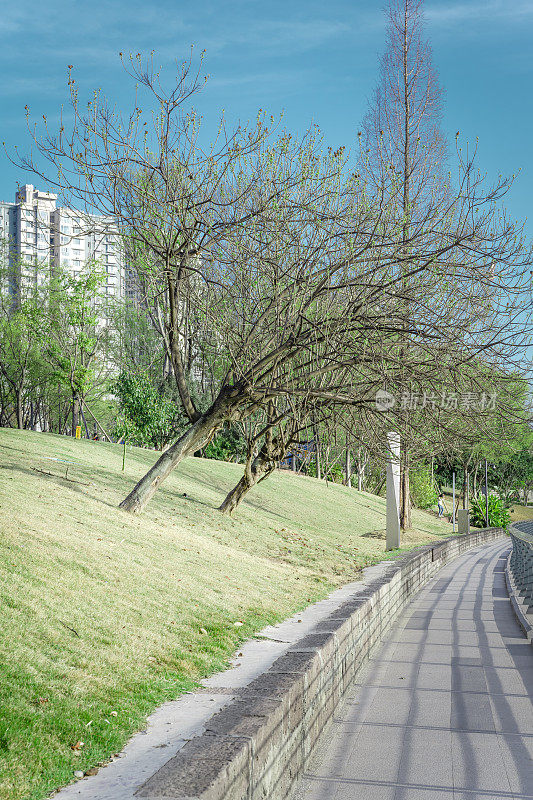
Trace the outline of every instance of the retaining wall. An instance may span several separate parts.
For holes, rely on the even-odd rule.
[[[275,662],[272,667],[243,689],[238,699],[213,716],[206,725],[205,733],[191,740],[135,793],[137,797],[212,800],[285,800],[294,789],[313,752],[319,736],[324,732],[344,695],[350,688],[360,669],[392,623],[417,592],[444,565],[470,548],[489,543],[506,535],[499,529],[488,529],[462,536],[449,538],[382,565],[361,589],[361,594],[340,607]]]
[[[526,581],[521,587],[517,586],[511,567],[511,559],[514,555],[512,550],[508,557],[505,570],[507,588],[510,598],[512,608],[519,624],[530,643],[533,645],[533,614],[530,610],[532,604],[530,598],[531,592],[527,591],[531,584]],[[519,535],[524,533],[521,527],[521,522],[511,526],[511,534]],[[533,581],[531,561],[524,563],[524,571],[529,574],[529,582]],[[513,548],[516,547],[513,540]],[[529,528],[530,524],[527,524],[527,528]]]

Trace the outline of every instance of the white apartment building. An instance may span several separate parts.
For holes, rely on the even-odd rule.
[[[89,261],[96,261],[106,273],[105,293],[110,300],[121,301],[126,297],[126,272],[117,229],[112,218],[94,215],[68,208],[57,206],[57,195],[37,190],[33,185],[25,184],[16,193],[14,203],[0,202],[0,238],[3,242],[3,262],[13,267],[12,280],[10,288],[14,296],[23,289],[42,285],[54,270],[62,270],[76,279]]]
[[[16,218],[14,204],[0,201],[0,265],[2,272],[0,279],[0,287],[3,293],[7,290],[13,295],[16,293],[15,275],[3,271],[8,266],[10,259],[10,242],[14,241],[16,228],[15,224]]]

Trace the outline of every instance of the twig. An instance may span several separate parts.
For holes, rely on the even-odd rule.
[[[59,620],[60,624],[61,624],[66,628],[76,635],[79,639],[80,637],[80,636],[78,632],[76,630],[69,626],[61,620]]]
[[[92,484],[69,478],[65,475],[66,476],[61,476],[56,474],[33,467],[32,468],[33,470],[38,472],[52,477],[56,477],[66,481],[75,483],[86,486],[90,486]]]

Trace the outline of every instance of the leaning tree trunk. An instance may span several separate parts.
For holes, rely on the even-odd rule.
[[[267,437],[258,453],[252,461],[250,456],[247,460],[244,474],[237,484],[228,494],[218,509],[225,514],[231,515],[236,509],[249,490],[258,483],[270,476],[275,469],[278,462],[283,459],[292,443],[290,438],[285,439],[281,436],[273,439]]]
[[[240,503],[253,484],[249,483],[248,477],[245,473],[236,485],[227,495],[223,502],[218,508],[219,511],[227,515],[231,515]]]
[[[251,469],[246,471],[234,488],[230,491],[218,509],[223,514],[230,515],[235,511],[245,496],[257,483],[266,478],[274,471],[275,465],[270,460],[266,464],[259,462],[259,455],[254,461]]]
[[[232,394],[219,396],[208,411],[201,415],[176,442],[165,451],[154,465],[137,484],[127,497],[121,502],[119,507],[132,513],[139,513],[152,497],[160,485],[184,457],[198,450],[208,443],[224,422],[234,418],[244,398]]]

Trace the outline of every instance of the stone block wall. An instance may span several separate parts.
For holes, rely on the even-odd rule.
[[[501,529],[486,529],[463,536],[453,537],[419,549],[400,558],[366,570],[366,582],[361,588],[361,593],[335,610],[332,615],[316,625],[312,632],[294,645],[265,672],[243,689],[238,699],[211,717],[204,734],[191,740],[135,793],[139,798],[172,798],[176,800],[285,800],[293,791],[313,752],[319,738],[327,728],[340,702],[353,683],[359,671],[399,614],[426,582],[437,574],[440,568],[469,549],[492,542],[506,535]]]

